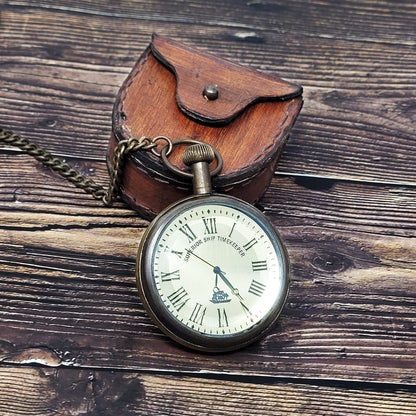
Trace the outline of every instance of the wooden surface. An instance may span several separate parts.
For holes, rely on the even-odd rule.
[[[0,148],[0,415],[341,415],[416,415],[416,149],[415,145],[416,35],[416,7],[413,1],[244,1],[154,1],[4,0],[0,10],[0,124],[36,141],[61,156],[101,184],[107,181],[105,155],[111,129],[111,113],[116,92],[155,31],[304,86],[305,102],[270,187],[259,205],[280,231],[286,243],[293,268],[290,297],[281,318],[268,337],[245,350],[219,356],[194,353],[172,343],[155,328],[143,310],[135,288],[134,275],[136,248],[147,223],[120,202],[109,210],[15,149]]]

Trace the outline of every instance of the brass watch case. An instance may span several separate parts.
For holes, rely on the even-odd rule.
[[[254,342],[264,336],[267,331],[273,326],[280,314],[287,298],[289,289],[289,266],[288,255],[280,237],[269,220],[258,210],[248,203],[233,197],[217,194],[210,195],[195,195],[174,203],[158,215],[148,227],[141,241],[138,252],[136,267],[136,280],[141,299],[145,308],[158,327],[167,335],[174,340],[187,347],[206,352],[224,352],[242,348]],[[191,329],[172,316],[161,299],[155,285],[155,281],[152,270],[153,254],[160,235],[162,234],[166,226],[180,213],[193,207],[208,203],[217,203],[225,206],[229,206],[239,210],[253,219],[259,224],[273,243],[274,248],[281,258],[284,283],[279,293],[277,293],[275,301],[271,309],[255,324],[246,330],[233,334],[221,336],[204,334]]]

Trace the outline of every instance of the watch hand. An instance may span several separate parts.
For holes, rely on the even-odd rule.
[[[216,284],[217,286],[218,274],[226,284],[233,292],[234,294],[238,295],[238,290],[233,287],[232,285],[224,275],[220,268],[218,266],[214,266],[210,263],[202,258],[191,251],[190,250],[186,250],[187,252],[206,264],[213,268],[213,270],[216,275]]]
[[[226,285],[232,290],[233,294],[237,297],[244,308],[248,310],[248,309],[244,304],[243,302],[244,300],[239,293],[239,290],[235,288],[225,276],[224,274],[218,266],[215,266],[214,269],[214,273],[217,275],[219,275]]]
[[[240,303],[241,305],[244,309],[247,315],[251,315],[252,314],[248,307],[240,300]]]
[[[234,294],[238,294],[238,291],[230,282],[225,276],[224,274],[218,266],[214,266],[216,267],[213,267],[213,270],[216,275],[219,275],[226,285],[232,290]]]
[[[229,280],[225,277],[224,272],[221,271],[220,267],[216,266],[214,266],[210,263],[202,258],[191,251],[190,250],[186,250],[187,252],[197,258],[201,261],[213,268],[213,270],[216,275],[217,276],[215,277],[220,276],[221,278],[227,286],[231,289],[233,294],[238,298],[243,308],[249,313],[251,313],[250,312],[246,305],[244,304],[244,300],[239,293],[239,290],[234,287]]]
[[[186,250],[188,253],[194,256],[211,267],[214,268],[214,266],[207,261],[202,258],[191,251],[190,250]]]

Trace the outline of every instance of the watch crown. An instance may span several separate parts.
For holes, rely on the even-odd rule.
[[[185,149],[182,156],[184,165],[190,166],[196,163],[201,162],[211,163],[215,158],[215,154],[211,146],[205,143],[200,143],[189,146]]]

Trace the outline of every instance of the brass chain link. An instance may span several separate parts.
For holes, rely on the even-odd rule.
[[[77,187],[92,195],[96,199],[101,200],[107,206],[111,206],[119,191],[119,185],[126,156],[130,153],[140,150],[146,150],[155,149],[157,145],[157,141],[161,139],[166,140],[170,149],[172,145],[171,141],[167,138],[163,136],[159,136],[152,139],[146,136],[139,138],[131,138],[127,140],[120,141],[114,150],[114,156],[110,176],[110,180],[107,191],[103,186],[96,183],[91,179],[83,175],[63,160],[53,155],[40,146],[30,140],[22,137],[9,130],[0,127],[0,141],[19,148],[26,153],[32,156],[44,165],[49,167],[58,173]]]

